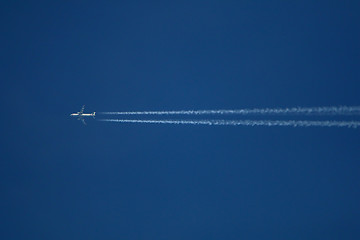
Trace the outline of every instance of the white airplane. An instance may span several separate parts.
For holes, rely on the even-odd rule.
[[[85,106],[84,104],[79,112],[70,114],[70,116],[77,117],[78,117],[78,120],[82,120],[80,121],[84,122],[82,123],[86,125],[86,123],[84,119],[84,117],[91,117],[91,115],[94,119],[95,117],[96,112],[85,114],[87,113],[83,113],[84,111]]]

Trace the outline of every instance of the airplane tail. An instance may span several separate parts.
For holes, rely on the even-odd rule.
[[[93,112],[93,115],[92,115],[95,120],[95,118],[96,112]]]

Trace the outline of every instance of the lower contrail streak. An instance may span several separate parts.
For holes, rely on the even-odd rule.
[[[305,121],[289,120],[142,120],[120,119],[100,119],[99,121],[113,122],[124,123],[136,123],[159,124],[175,124],[182,125],[180,124],[199,125],[219,125],[242,126],[277,126],[300,127],[341,127],[356,128],[360,126],[360,121],[311,121],[303,120]]]
[[[307,108],[305,107],[283,108],[274,108],[252,109],[224,110],[192,110],[170,111],[145,111],[123,112],[102,112],[99,114],[116,115],[217,115],[233,114],[244,115],[360,115],[360,106],[340,106],[338,107],[333,106],[329,107],[311,107]]]

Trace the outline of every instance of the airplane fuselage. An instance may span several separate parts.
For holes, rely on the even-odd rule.
[[[90,116],[94,117],[95,116],[95,112],[93,113],[88,114],[82,113],[74,113],[69,116],[87,117],[92,117]]]

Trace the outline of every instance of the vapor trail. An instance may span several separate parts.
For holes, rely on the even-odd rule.
[[[304,108],[306,107],[283,108],[272,108],[254,109],[220,110],[192,110],[170,111],[145,111],[123,112],[102,112],[99,114],[114,115],[223,115],[227,114],[250,115],[360,115],[360,106],[340,106],[338,107],[333,106],[329,107],[312,107]]]
[[[136,123],[159,124],[178,124],[201,125],[219,125],[242,126],[278,126],[301,127],[341,127],[356,128],[360,126],[360,121],[311,121],[303,120],[305,121],[289,120],[236,120],[142,120],[120,119],[99,119],[99,121],[113,122],[124,123]]]

